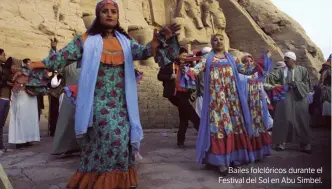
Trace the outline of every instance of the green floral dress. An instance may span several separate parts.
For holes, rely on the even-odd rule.
[[[82,147],[80,165],[77,172],[68,183],[67,188],[96,188],[104,189],[127,188],[137,186],[137,178],[135,166],[135,158],[130,145],[130,126],[125,98],[124,83],[124,64],[117,65],[113,65],[101,63],[99,69],[95,90],[94,101],[94,109],[93,126],[89,128],[87,133],[80,142]],[[73,40],[64,48],[52,55],[42,61],[49,70],[57,70],[63,68],[70,62],[78,60],[83,56],[83,46],[84,42],[82,36],[78,36]],[[139,60],[146,59],[152,56],[151,42],[147,46],[143,46],[131,39],[131,49],[134,60]],[[45,86],[44,78],[46,73],[35,71],[29,71],[30,79],[27,86],[32,87]],[[172,50],[162,49],[166,52],[171,53],[175,58],[177,50],[167,47]],[[173,44],[177,44],[177,40],[174,38]],[[163,53],[163,50],[156,53]],[[160,61],[162,56],[158,56]]]

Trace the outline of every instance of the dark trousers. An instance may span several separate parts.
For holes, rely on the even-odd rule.
[[[54,136],[56,128],[57,121],[58,117],[59,109],[59,99],[51,95],[49,95],[49,120],[48,118],[49,132],[50,136]]]
[[[5,124],[8,114],[10,106],[10,102],[9,100],[1,99],[0,100],[0,149],[3,149],[4,148],[3,141],[3,128]]]
[[[193,124],[195,129],[198,131],[200,122],[200,119],[192,105],[191,105],[189,100],[190,98],[190,93],[186,92],[177,92],[176,96],[175,96],[168,98],[170,102],[178,108],[179,114],[180,123],[179,128],[177,135],[177,140],[178,144],[183,144],[185,141],[185,136],[188,126],[190,120]]]
[[[41,95],[38,95],[37,98],[38,110],[38,114],[39,120],[40,122],[40,117],[42,113],[42,109],[44,109],[44,105],[43,98],[45,98]]]

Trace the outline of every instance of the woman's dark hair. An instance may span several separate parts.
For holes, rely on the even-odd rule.
[[[105,28],[101,25],[99,16],[97,16],[94,23],[92,25],[88,30],[87,33],[90,35],[95,35],[99,34],[103,35],[103,32],[105,32]],[[113,29],[117,31],[125,36],[129,39],[132,39],[128,34],[120,25],[119,20],[118,23]]]
[[[331,62],[332,60],[332,55],[331,53],[327,60],[327,62]],[[1,55],[1,50],[0,53]]]
[[[23,63],[27,64],[30,60],[31,62],[31,59],[27,58],[25,59],[23,59]]]
[[[0,48],[0,55],[4,53],[4,50]]]
[[[180,47],[179,52],[179,54],[188,53],[188,50],[184,47]]]

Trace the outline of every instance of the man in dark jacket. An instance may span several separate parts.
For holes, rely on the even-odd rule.
[[[180,51],[178,61],[179,61],[161,68],[158,74],[158,80],[162,81],[164,89],[163,92],[163,97],[167,98],[172,104],[178,108],[179,114],[180,123],[179,128],[177,135],[177,144],[180,148],[184,146],[185,138],[186,131],[188,127],[189,119],[193,123],[196,130],[198,131],[199,127],[200,120],[195,110],[190,102],[191,93],[188,89],[184,88],[179,85],[179,80],[181,73],[180,64],[183,64],[188,53],[188,52],[185,48],[181,48]]]
[[[0,65],[1,63],[0,70],[0,151],[5,151],[5,147],[3,143],[3,128],[5,124],[8,114],[10,106],[10,102],[11,90],[10,86],[7,83],[9,79],[10,75],[10,65],[6,58],[6,57],[5,53],[3,49],[0,49]]]

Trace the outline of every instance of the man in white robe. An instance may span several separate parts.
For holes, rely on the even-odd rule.
[[[12,102],[10,108],[9,134],[8,139],[8,143],[16,144],[18,148],[22,147],[32,142],[39,142],[40,140],[39,120],[38,115],[38,111],[37,96],[30,96],[25,90],[21,90],[17,93],[13,91],[11,98]],[[30,59],[25,59],[24,62],[25,63],[21,62],[22,65],[29,63]]]

